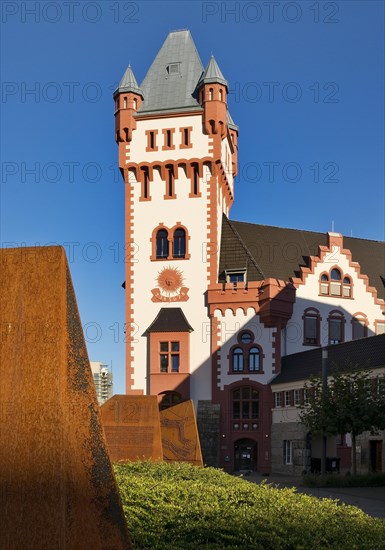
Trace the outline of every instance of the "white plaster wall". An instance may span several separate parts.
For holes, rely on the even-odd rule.
[[[164,161],[172,159],[184,158],[188,159],[198,157],[208,156],[209,136],[202,133],[202,113],[196,115],[153,119],[137,120],[137,127],[133,134],[133,138],[131,142],[129,161],[138,163],[143,162]],[[169,129],[175,128],[173,143],[176,149],[163,151],[164,139],[162,129]],[[158,134],[156,138],[157,151],[146,152],[147,142],[147,137],[145,132],[149,130],[158,130]],[[181,136],[179,128],[192,127],[190,135],[190,140],[192,144],[192,148],[180,148]]]
[[[369,321],[368,330],[368,336],[375,335],[375,320],[383,320],[380,304],[376,304],[371,293],[367,291],[364,281],[358,278],[355,269],[350,267],[348,258],[340,252],[339,247],[333,247],[333,251],[324,257],[324,261],[317,264],[314,273],[307,276],[305,285],[300,285],[296,292],[296,301],[294,305],[292,318],[288,323],[286,330],[286,343],[283,343],[282,348],[287,354],[291,354],[311,349],[315,346],[303,346],[303,313],[306,308],[313,307],[319,310],[321,317],[321,346],[328,345],[328,317],[331,310],[340,310],[345,315],[345,341],[352,340],[352,317],[359,312],[365,313]],[[353,299],[339,297],[319,296],[319,279],[321,272],[328,271],[334,266],[338,267],[344,276],[349,275],[353,283]]]
[[[133,233],[136,249],[133,280],[134,318],[138,330],[134,344],[134,389],[147,389],[147,338],[144,334],[162,307],[181,307],[188,321],[194,329],[190,336],[191,399],[211,399],[210,323],[205,304],[205,293],[207,289],[207,182],[211,174],[206,166],[200,182],[201,197],[190,198],[191,180],[187,178],[183,168],[179,168],[175,178],[175,189],[176,199],[164,200],[165,184],[161,179],[158,171],[154,169],[154,181],[150,183],[150,191],[151,201],[139,201],[140,193],[140,184],[135,179],[133,171],[130,175],[130,184],[134,189],[133,224]],[[208,137],[202,134],[201,116],[139,121],[131,146],[131,161],[137,162],[209,156],[208,149]],[[189,260],[177,260],[151,261],[152,248],[151,241],[152,231],[161,223],[171,228],[178,222],[187,227],[189,236],[188,251],[191,256]],[[190,137],[194,148],[169,151],[145,152],[147,141],[144,131],[148,129],[155,129],[194,126]],[[184,276],[183,286],[189,288],[189,301],[153,303],[151,289],[157,288],[157,277],[162,268],[170,266],[180,269]],[[179,129],[175,135],[174,143],[178,143]],[[158,146],[163,142],[158,140]]]
[[[235,317],[230,309],[226,309],[224,317],[218,309],[215,313],[220,322],[220,364],[221,368],[220,381],[220,389],[224,389],[224,386],[243,379],[248,378],[262,384],[266,384],[272,379],[273,361],[272,355],[274,351],[273,347],[274,339],[275,329],[266,328],[260,321],[253,308],[248,308],[246,316],[241,308],[237,308]],[[237,336],[241,330],[250,330],[255,336],[255,343],[261,346],[264,355],[263,362],[263,374],[253,374],[245,373],[237,375],[235,374],[228,374],[229,370],[229,352],[231,347],[237,344]]]
[[[233,184],[232,165],[232,155],[231,150],[227,136],[222,142],[221,149],[221,157],[222,163],[225,169],[226,176],[229,182],[232,195],[234,192]]]

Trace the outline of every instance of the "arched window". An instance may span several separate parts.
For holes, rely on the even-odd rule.
[[[253,333],[247,329],[238,334],[237,341],[239,342],[231,348],[229,353],[230,367],[229,374],[244,373],[258,374],[262,373],[262,361],[263,355],[262,348],[255,343],[255,337]]]
[[[233,371],[236,372],[243,372],[244,364],[244,357],[242,348],[238,347],[237,347],[233,349],[232,354]]]
[[[330,275],[331,280],[330,285],[330,294],[336,296],[341,296],[341,272],[337,269],[335,268],[331,270]]]
[[[346,297],[351,297],[352,293],[352,282],[350,277],[346,276],[345,276],[343,280],[343,296]]]
[[[153,230],[151,238],[152,254],[150,257],[150,261],[163,260],[185,260],[190,259],[188,244],[190,239],[187,228],[177,221],[175,225],[171,228],[164,226],[162,222]],[[148,194],[149,192],[149,185],[148,187]]]
[[[245,386],[233,390],[232,395],[232,412],[233,420],[254,420],[259,418],[259,391],[251,387]],[[244,424],[243,428],[248,430],[249,426]]]
[[[353,340],[361,338],[367,337],[367,327],[368,321],[366,315],[359,313],[357,313],[357,314],[353,316],[351,323],[352,323],[352,338]]]
[[[164,229],[160,229],[157,233],[156,238],[156,257],[157,259],[168,258],[169,252],[168,232]]]
[[[209,100],[213,100],[213,90],[211,87],[209,90]]]
[[[223,101],[223,91],[221,88],[219,91],[219,95],[220,101]]]
[[[249,367],[249,372],[255,372],[259,371],[259,361],[260,353],[259,348],[255,347],[251,347],[249,351],[249,364],[248,369]]]
[[[330,271],[330,273],[322,273],[319,280],[320,286],[320,295],[335,296],[347,298],[352,298],[352,280],[350,276],[342,274],[341,270],[334,266]]]
[[[173,257],[176,258],[185,258],[186,254],[186,234],[185,230],[181,228],[177,228],[174,232],[173,241]]]
[[[318,310],[314,308],[307,308],[304,312],[303,318],[304,324],[303,332],[304,334],[303,345],[320,345],[320,315]]]
[[[328,319],[329,327],[329,344],[338,344],[344,342],[344,329],[345,319],[342,313],[336,310],[330,312]]]
[[[164,410],[172,406],[179,404],[181,401],[181,395],[179,392],[171,391],[167,391],[160,394],[159,393],[159,397],[161,397],[161,401],[159,403],[159,410]]]
[[[127,97],[124,97],[124,109],[127,109]]]
[[[133,107],[136,111],[137,107],[137,100],[135,97],[133,100]]]

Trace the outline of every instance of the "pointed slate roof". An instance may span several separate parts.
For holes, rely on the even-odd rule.
[[[197,84],[203,72],[203,66],[190,33],[188,30],[170,32],[147,73],[141,85],[144,96],[144,100],[136,115],[151,113],[168,112],[190,110],[203,110],[197,99],[195,92]]]
[[[199,82],[198,86],[208,83],[221,83],[227,87],[228,85],[227,81],[224,77],[213,55],[212,55],[208,64]]]
[[[131,65],[129,65],[126,70],[117,88],[114,93],[114,98],[118,93],[125,92],[132,92],[141,95],[143,98],[143,91],[139,87],[131,67]]]
[[[181,308],[177,307],[176,308],[170,307],[172,308],[161,308],[156,318],[147,329],[148,332],[191,332],[194,330],[188,322]]]
[[[247,281],[260,280],[270,277],[288,281],[292,278],[300,276],[300,266],[309,266],[311,256],[318,256],[318,245],[328,246],[328,234],[324,233],[254,224],[245,222],[230,221],[224,214],[222,224],[222,236],[218,281],[225,281],[225,269],[236,269],[247,266]],[[385,276],[385,248],[383,242],[349,237],[343,237],[344,248],[350,250],[352,254],[352,259],[360,264],[361,272],[369,277],[369,284],[377,289],[378,298],[385,299],[385,288],[383,280]]]

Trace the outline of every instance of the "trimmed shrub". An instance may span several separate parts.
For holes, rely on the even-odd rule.
[[[266,483],[258,485],[228,475],[214,468],[199,468],[183,463],[169,464],[163,463],[138,462],[114,465],[128,526],[136,549],[169,550],[188,550],[196,549],[217,550],[225,548],[245,549],[317,549],[321,548],[385,550],[385,521],[370,517],[357,508],[339,504],[329,499],[319,500],[310,496],[296,493],[294,488],[277,489]]]

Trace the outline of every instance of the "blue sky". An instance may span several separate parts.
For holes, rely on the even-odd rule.
[[[1,37],[2,94],[1,101],[1,215],[0,238],[2,246],[61,244],[66,247],[90,358],[111,364],[114,373],[116,394],[124,392],[124,292],[120,285],[124,279],[124,186],[116,169],[117,149],[114,139],[114,107],[111,94],[130,61],[140,83],[169,31],[189,27],[204,65],[213,52],[229,84],[229,106],[233,118],[240,128],[239,149],[240,167],[231,219],[324,232],[333,229],[346,235],[378,240],[384,240],[384,3],[379,1],[217,2],[130,2],[122,1],[17,2],[4,0],[1,5],[2,30]]]

